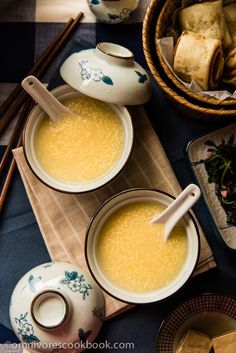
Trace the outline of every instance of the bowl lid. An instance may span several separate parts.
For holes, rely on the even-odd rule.
[[[119,45],[111,43],[104,42],[97,44],[96,48],[84,50],[73,54],[67,58],[60,68],[61,75],[64,81],[74,88],[91,97],[107,102],[123,105],[136,105],[145,103],[151,98],[151,86],[150,79],[146,71],[140,65],[135,62],[133,53],[128,49]]]
[[[105,312],[104,298],[100,289],[93,280],[90,275],[83,274],[78,267],[68,263],[54,262],[56,263],[49,263],[38,266],[27,273],[17,284],[13,292],[10,304],[10,318],[13,329],[20,341],[31,345],[34,350],[41,352],[52,351],[51,344],[63,351],[67,351],[66,343],[74,345],[75,350],[80,351],[80,346],[83,341],[93,342],[101,327]]]

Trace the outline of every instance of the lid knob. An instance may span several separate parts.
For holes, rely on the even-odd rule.
[[[116,63],[121,65],[128,66],[132,65],[134,62],[134,54],[129,49],[117,44],[106,42],[101,42],[96,45],[96,51],[95,49],[96,55],[100,58],[104,60]]]
[[[69,304],[67,300],[64,295],[57,291],[53,290],[50,290],[39,293],[33,300],[31,306],[31,314],[33,319],[37,325],[45,329],[56,328],[63,324],[68,316],[69,312]]]

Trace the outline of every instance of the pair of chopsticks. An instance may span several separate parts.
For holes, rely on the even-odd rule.
[[[6,149],[0,163],[0,177],[5,172],[5,168],[9,166],[9,168],[6,172],[6,175],[0,195],[0,213],[2,210],[15,169],[15,160],[14,160],[11,152],[12,148],[21,146],[22,132],[28,115],[34,104],[33,100],[27,94],[19,83],[12,92],[0,108],[0,136],[17,115],[19,115],[16,125],[13,131]],[[75,30],[83,15],[83,13],[79,13],[75,19],[71,18],[69,20],[65,25],[58,33],[52,42],[39,58],[28,75],[33,75],[39,78],[43,75]],[[8,162],[10,157],[12,158],[10,165],[10,167]]]

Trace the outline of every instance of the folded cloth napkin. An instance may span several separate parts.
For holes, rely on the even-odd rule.
[[[23,149],[19,148],[13,151],[14,155],[30,201],[48,250],[53,261],[66,261],[74,263],[80,267],[82,271],[88,271],[84,255],[84,242],[86,230],[90,219],[97,208],[106,200],[113,195],[125,189],[140,187],[150,187],[165,191],[175,196],[181,191],[180,187],[160,142],[145,113],[144,109],[139,107],[133,107],[130,111],[132,116],[135,132],[135,138],[133,152],[131,157],[123,171],[116,179],[106,186],[96,191],[85,194],[64,194],[53,190],[47,187],[38,180],[33,174],[27,164],[24,156]],[[199,262],[195,274],[206,271],[216,266],[209,246],[200,227],[201,247]],[[125,310],[131,306],[119,301],[104,293],[106,301],[106,317],[108,318],[120,312]]]

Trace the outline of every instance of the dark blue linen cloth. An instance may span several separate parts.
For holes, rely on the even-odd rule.
[[[176,294],[161,303],[138,306],[104,323],[96,342],[133,342],[135,348],[126,351],[139,353],[154,352],[156,335],[162,321],[179,303],[188,298],[204,292],[218,292],[227,294],[236,295],[236,258],[225,251],[217,241],[215,228],[208,210],[202,199],[194,209],[214,253],[218,268],[192,279]],[[6,341],[17,342],[17,338],[9,331],[11,327],[8,314],[8,307],[11,293],[15,285],[22,275],[35,266],[49,260],[49,256],[41,235],[18,172],[16,171],[4,210],[0,217],[0,325],[0,344]],[[153,80],[153,95],[151,100],[145,107],[149,117],[161,141],[178,179],[183,188],[189,183],[195,181],[186,153],[186,147],[189,141],[199,136],[222,127],[226,123],[208,123],[191,120],[180,114],[173,108]],[[4,31],[7,39],[3,40],[4,51],[0,58],[0,82],[13,82],[20,81],[26,74],[34,62],[33,39],[36,33],[55,33],[61,25],[39,24],[26,23],[8,24],[0,24],[0,33]],[[55,74],[49,87],[53,87],[62,82],[58,73],[58,66],[71,52],[94,46],[96,42],[108,41],[115,42],[126,46],[134,52],[136,61],[147,68],[141,45],[141,24],[134,24],[110,26],[96,23],[98,24],[82,24],[68,45],[45,76],[45,80]],[[12,59],[13,47],[18,45],[17,41],[23,37],[28,39],[20,46],[19,60]],[[126,352],[124,348],[117,349],[101,349],[100,352]],[[88,36],[91,32],[96,33],[95,42]],[[14,42],[11,48],[6,44],[9,38]]]

